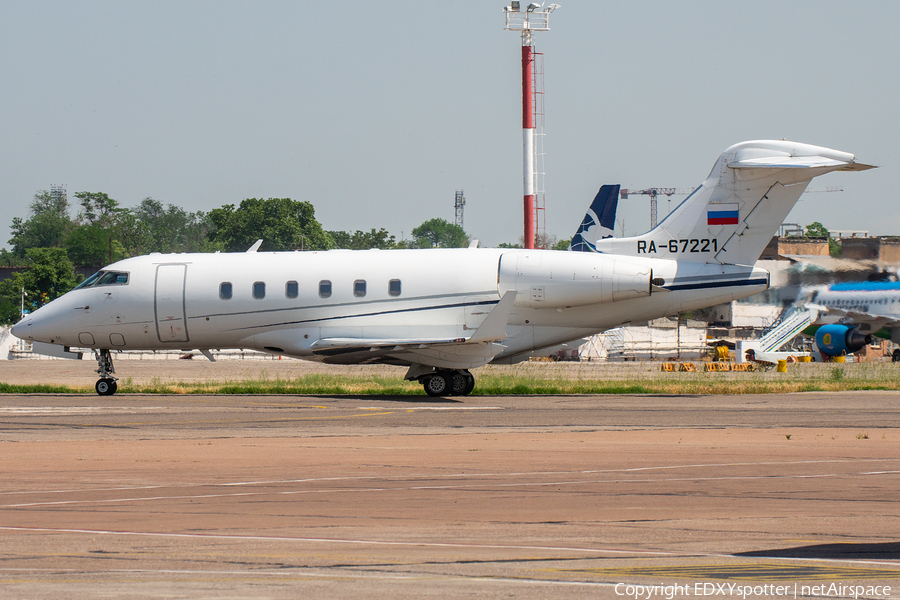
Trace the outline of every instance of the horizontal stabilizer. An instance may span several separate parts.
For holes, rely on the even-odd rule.
[[[797,169],[810,168],[833,167],[844,168],[855,164],[820,156],[775,156],[773,157],[752,158],[730,163],[729,167],[735,169]]]
[[[754,264],[813,178],[835,171],[856,171],[870,169],[871,165],[857,163],[853,154],[823,147],[782,140],[754,140],[733,145],[722,153],[705,181],[698,187],[655,228],[647,233],[629,238],[598,240],[594,246],[597,252],[688,262],[746,265]]]

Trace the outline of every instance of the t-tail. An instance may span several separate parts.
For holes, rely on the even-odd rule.
[[[750,141],[737,144],[723,151],[706,180],[655,228],[642,235],[626,238],[600,240],[593,245],[598,252],[654,258],[666,258],[690,262],[753,265],[814,177],[833,171],[860,171],[875,167],[855,162],[855,155],[822,147],[781,140],[777,141]]]
[[[598,240],[612,238],[614,233],[615,218],[620,187],[617,183],[616,185],[603,185],[597,193],[576,233],[570,242],[569,251],[596,252],[595,244]]]

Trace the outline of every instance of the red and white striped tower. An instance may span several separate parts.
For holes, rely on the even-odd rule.
[[[552,4],[547,7],[536,3],[531,3],[522,11],[518,0],[503,8],[506,18],[505,30],[522,31],[522,77],[523,155],[524,248],[534,249],[535,237],[535,150],[534,85],[533,77],[534,65],[533,31],[549,31],[549,14],[560,5]]]
[[[532,37],[526,29],[523,33],[522,59],[523,117],[523,168],[524,210],[524,248],[533,250],[535,238],[534,226],[535,170],[534,141],[535,126],[533,108],[533,80],[532,76],[534,63]]]

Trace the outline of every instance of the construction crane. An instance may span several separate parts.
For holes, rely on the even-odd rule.
[[[650,196],[651,217],[651,230],[657,226],[657,196],[662,195],[670,197],[673,195],[690,194],[697,188],[650,188],[642,190],[634,190],[622,188],[620,191],[620,199],[626,199],[631,195],[645,195]]]

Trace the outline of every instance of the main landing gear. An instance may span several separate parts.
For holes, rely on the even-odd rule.
[[[96,382],[95,387],[96,392],[101,396],[112,395],[116,392],[117,388],[116,378],[111,375],[115,373],[110,351],[107,349],[102,349],[94,353],[99,367],[96,372],[100,375],[100,379]]]
[[[474,388],[475,384],[475,377],[467,370],[440,370],[420,377],[419,380],[423,385],[426,393],[430,396],[444,396],[448,395],[459,396],[464,396],[470,394]]]

